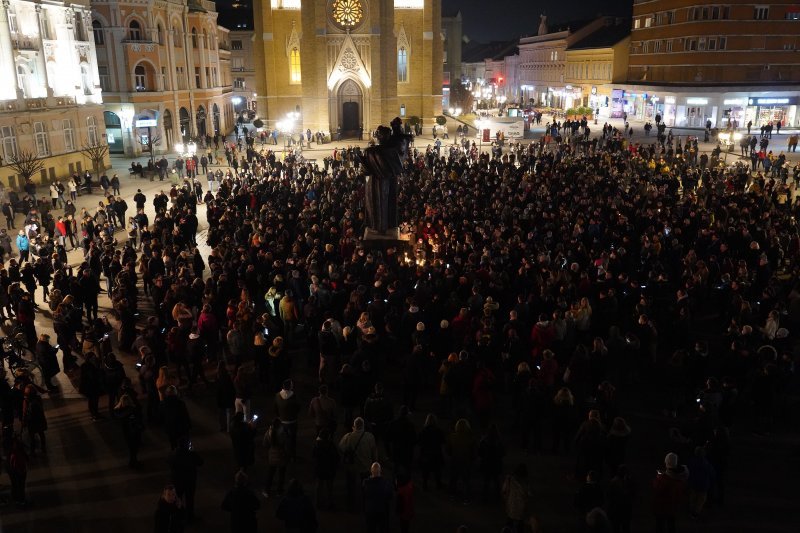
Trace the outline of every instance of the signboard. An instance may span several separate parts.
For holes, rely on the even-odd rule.
[[[796,97],[766,97],[762,98],[750,98],[747,103],[750,105],[762,106],[767,105],[796,105],[800,99]]]
[[[135,123],[135,127],[137,128],[141,128],[156,127],[157,125],[157,120],[153,119],[137,119]]]
[[[490,134],[490,128],[486,128],[482,130],[482,142],[489,142],[491,141]]]

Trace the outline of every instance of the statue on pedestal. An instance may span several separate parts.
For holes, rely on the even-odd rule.
[[[538,29],[537,35],[539,36],[546,35],[549,31],[547,24],[547,16],[541,13],[540,18],[540,23]]]
[[[402,133],[402,122],[400,118],[395,118],[391,123],[391,128],[379,125],[376,134],[379,145],[367,148],[361,162],[365,167],[367,176],[365,190],[366,224],[368,229],[381,235],[385,235],[398,227],[397,197],[398,179],[403,170],[403,162],[407,155],[412,136]]]

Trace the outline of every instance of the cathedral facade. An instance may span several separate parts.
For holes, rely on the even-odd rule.
[[[441,32],[441,0],[254,0],[255,25],[256,98],[259,114],[268,128],[293,129],[295,133],[306,130],[341,133],[342,138],[355,136],[362,127],[366,133],[398,116],[404,118],[417,117],[429,126],[441,112],[443,52]]]

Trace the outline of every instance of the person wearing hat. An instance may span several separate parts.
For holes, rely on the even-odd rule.
[[[680,465],[678,455],[671,452],[665,456],[665,470],[659,470],[653,482],[653,509],[658,533],[674,533],[676,529],[675,522],[678,511],[685,505],[687,481],[689,477],[689,472],[685,465]]]

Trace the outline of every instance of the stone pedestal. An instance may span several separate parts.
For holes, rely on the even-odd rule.
[[[371,228],[366,228],[364,234],[362,243],[365,249],[379,249],[384,250],[388,248],[393,247],[400,251],[410,251],[413,244],[412,238],[410,234],[401,233],[398,228],[392,228],[383,233],[377,231]]]

